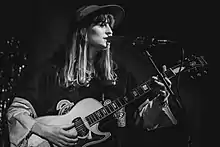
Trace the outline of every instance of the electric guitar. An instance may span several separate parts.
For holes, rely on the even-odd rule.
[[[49,125],[62,125],[74,123],[78,134],[78,139],[76,147],[85,147],[102,142],[109,138],[112,134],[109,132],[101,132],[98,128],[100,120],[101,121],[108,116],[113,114],[120,109],[128,104],[129,104],[136,100],[150,91],[151,89],[150,85],[148,80],[132,90],[131,92],[132,98],[120,97],[109,104],[104,106],[98,101],[93,98],[87,98],[80,101],[67,113],[63,115],[53,116],[47,116],[36,118],[39,122]],[[198,57],[193,55],[192,58],[185,58],[184,62],[175,66],[171,68],[167,69],[167,71],[163,73],[170,79],[176,76],[180,72],[187,72],[196,71],[198,76],[198,71],[207,64],[207,63],[202,56]],[[44,147],[45,146],[51,147],[50,146],[48,141],[34,134],[32,134],[28,140],[28,146],[34,147],[44,143]],[[57,145],[53,145],[54,147]]]

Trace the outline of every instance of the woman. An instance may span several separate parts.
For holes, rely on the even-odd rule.
[[[54,61],[63,61],[58,64],[50,63],[45,65],[39,69],[35,69],[34,75],[28,72],[24,76],[15,92],[15,98],[8,111],[7,115],[9,123],[9,135],[11,146],[48,146],[52,145],[63,146],[74,146],[79,140],[79,131],[76,131],[76,123],[68,122],[62,125],[43,123],[39,117],[46,116],[45,118],[54,118],[48,116],[66,115],[80,101],[86,98],[93,98],[106,105],[118,97],[127,95],[126,91],[130,89],[128,85],[134,86],[132,76],[123,68],[113,61],[111,51],[110,44],[106,38],[113,35],[113,30],[121,21],[124,16],[124,11],[119,5],[107,5],[103,6],[92,5],[79,8],[75,20],[71,27],[70,32],[68,35],[67,44],[65,47],[65,59],[63,60],[61,54]],[[122,108],[107,120],[114,120],[109,124],[119,124],[117,125],[103,125],[102,129],[113,132],[119,128],[124,126],[134,119],[126,119],[137,109],[136,105],[131,106],[135,106],[127,111],[133,112],[129,115],[126,115],[125,107]],[[120,143],[115,140],[114,136],[99,141],[87,144],[97,146],[119,146]],[[164,97],[168,95],[163,84],[155,77],[151,79],[159,86]],[[39,138],[46,140],[41,142]]]

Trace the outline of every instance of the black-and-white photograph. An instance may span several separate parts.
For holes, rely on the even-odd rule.
[[[201,147],[203,130],[202,122],[203,102],[207,100],[206,94],[208,87],[208,69],[210,56],[209,49],[201,49],[206,36],[202,37],[201,22],[203,15],[198,7],[181,2],[153,2],[149,1],[141,2],[129,1],[125,2],[119,1],[53,0],[29,0],[20,1],[12,0],[2,3],[0,58],[0,147],[7,147],[147,147]]]

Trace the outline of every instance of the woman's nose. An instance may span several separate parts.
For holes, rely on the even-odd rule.
[[[106,33],[108,36],[112,36],[113,32],[110,26],[108,25],[110,24],[107,24],[106,29]]]

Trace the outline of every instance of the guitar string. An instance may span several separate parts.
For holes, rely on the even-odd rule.
[[[82,123],[81,124],[75,127],[77,131],[77,132],[82,131],[84,133],[86,133],[87,130],[90,130],[84,125],[86,124]],[[93,124],[88,124],[91,126],[97,123],[97,122],[101,120],[99,117],[98,120],[94,120],[97,121],[92,123]],[[113,113],[114,113],[114,111],[118,111],[115,109],[114,110],[108,114],[106,115],[104,115],[104,117],[109,115]],[[120,107],[117,106],[117,105],[116,103],[117,108],[119,111],[119,109],[123,107],[123,105]],[[85,120],[85,121],[89,122],[86,120]],[[84,130],[85,127],[86,130]],[[87,132],[86,136],[88,134]],[[110,107],[109,109],[111,110]],[[108,113],[108,112],[107,111],[107,113]]]
[[[89,125],[91,126],[95,124],[99,121],[106,117],[107,116],[108,116],[117,111],[118,110],[120,110],[123,106],[123,105],[119,107],[116,103],[113,103],[117,106],[116,107],[112,106],[113,108],[113,112],[110,107],[108,107],[110,111],[110,114],[106,109],[107,114],[104,114],[103,112],[104,117],[103,115],[102,118],[99,118],[97,115],[98,120],[95,120],[95,122],[93,122]],[[93,120],[92,117],[91,120]],[[96,119],[95,116],[94,118]],[[107,104],[106,106],[108,106]],[[88,116],[88,118],[89,118],[89,117]],[[87,122],[88,122],[88,121],[87,120]]]
[[[107,115],[103,113],[104,117],[103,115],[103,118],[109,115],[113,113],[114,113],[114,111],[118,111],[116,110],[117,108],[118,110],[119,109],[124,106],[118,107],[117,105],[116,103],[116,105],[116,109],[115,109],[114,110],[114,105],[113,107],[113,111],[112,110],[109,114],[107,110],[106,109]],[[86,128],[84,124],[82,123],[74,128],[78,129],[76,130],[79,131],[83,131],[84,132],[83,128],[84,130],[84,128],[89,129],[87,128]],[[91,124],[87,123],[91,126],[95,124],[102,119],[101,117],[100,119],[97,115],[98,120],[95,120],[95,122],[92,122]],[[87,120],[86,120],[87,122],[89,121]],[[110,107],[109,109],[111,110]],[[94,118],[96,119],[95,116]],[[93,120],[92,118],[91,120]]]
[[[110,105],[107,105],[105,106],[109,108],[110,112],[110,114],[106,109],[107,115],[105,115],[105,113],[103,118],[107,116],[110,115],[116,111],[123,107],[125,105],[123,105],[120,107],[118,107],[116,103],[114,103],[116,106],[116,110],[114,106],[112,106],[110,102]],[[93,117],[86,117],[89,118],[92,120],[91,122],[93,123],[89,124],[89,123],[87,119],[84,121],[87,121],[87,123],[91,126],[95,124],[102,119],[102,118],[100,119],[94,112],[91,116],[94,114],[95,115],[94,118],[95,122],[92,122],[94,120],[91,118]],[[83,122],[81,125],[75,127],[78,128],[77,131],[81,131],[85,132],[83,129],[85,128],[89,130],[84,124]],[[137,97],[139,97],[146,93],[145,91],[144,93],[140,94],[138,94],[139,96]],[[113,108],[113,112],[110,107],[107,106],[110,106],[111,105],[111,107]],[[148,83],[146,82],[140,85],[146,84]],[[125,101],[125,104],[129,103]],[[96,116],[98,118],[96,121]],[[120,100],[119,103],[121,104]],[[136,89],[135,91],[137,91]]]
[[[97,115],[98,120],[97,121],[95,116],[94,118],[95,122],[92,122],[93,120],[92,116],[91,118],[89,117],[86,118],[90,118],[92,120],[90,125],[88,121],[89,120],[86,120],[90,126],[94,125],[95,124],[99,121],[101,120]],[[78,126],[75,127],[78,128],[78,131],[83,131],[84,132],[83,128],[84,130],[84,128],[89,129],[87,128],[86,128],[84,124],[82,124]],[[103,119],[105,116],[111,115],[110,114],[114,113],[115,110],[112,111],[114,112],[110,112],[108,115],[108,111],[106,111],[107,113],[107,115],[105,115],[105,113],[103,113],[104,115]],[[144,93],[145,95],[145,91],[143,94],[139,94],[138,98],[139,97],[143,95]],[[147,81],[142,84],[147,84],[148,86],[147,82],[148,84],[148,81]],[[111,109],[109,106],[108,108],[111,110]],[[118,105],[115,103],[113,103],[117,105],[116,106]],[[113,108],[114,109],[114,106],[112,106]],[[136,92],[138,91],[136,90],[135,90]],[[119,102],[120,104],[120,101]],[[120,107],[119,108],[120,110]]]
[[[109,115],[110,115],[121,108],[129,102],[126,102],[126,100],[125,100],[125,104],[119,107],[116,102],[113,103],[113,102],[108,105],[105,106],[110,110],[110,113],[105,109],[107,113],[107,115],[106,115],[103,113],[104,116],[103,119],[105,117]],[[95,124],[102,119],[102,118],[99,118],[99,116],[97,116],[94,112],[91,116],[94,114],[95,115],[94,118],[95,122],[92,122],[93,120],[93,118],[91,117],[86,117],[89,118],[92,120],[91,122],[91,124],[89,124],[89,123],[87,119],[84,121],[87,121],[87,123],[91,126]],[[84,124],[82,123],[81,125],[74,127],[78,129],[78,131],[82,131],[84,132],[83,128],[84,130],[84,128],[89,129],[87,128],[86,128]],[[149,85],[147,83],[149,82],[147,81],[141,84],[141,85],[145,84]],[[146,93],[147,92],[145,92],[141,94],[137,94],[140,95],[137,97],[139,97]],[[119,104],[121,104],[121,102],[118,98]],[[115,104],[116,106],[116,107],[112,105],[111,104]],[[113,112],[111,109],[112,106]],[[101,112],[98,113],[102,114]],[[95,118],[97,117],[98,119]],[[135,91],[137,91],[136,89]]]

